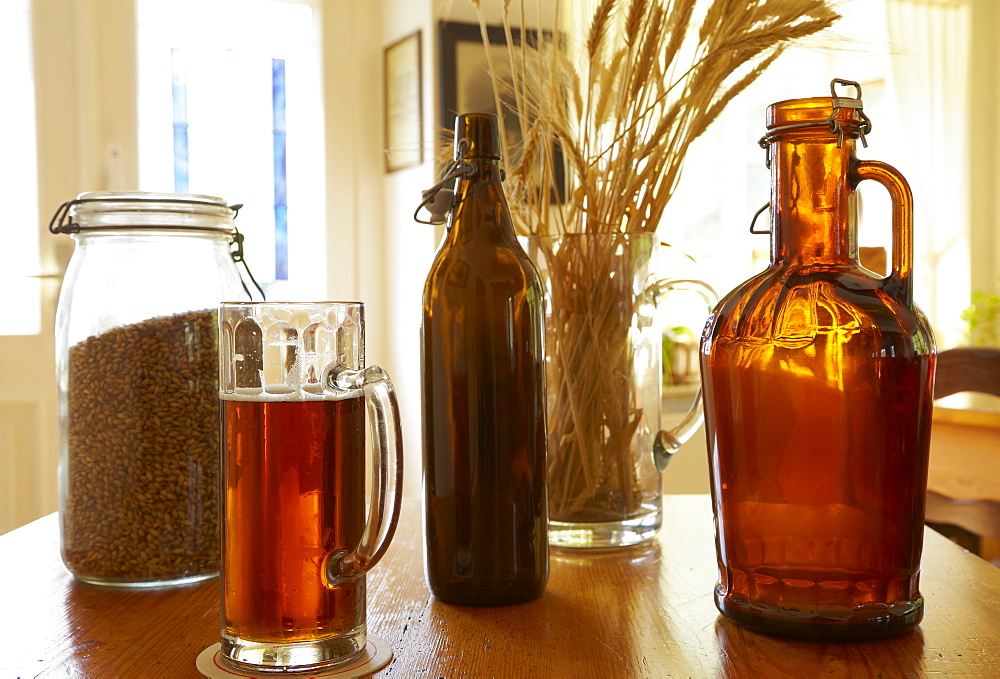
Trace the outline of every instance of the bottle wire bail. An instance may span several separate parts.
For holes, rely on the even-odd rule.
[[[837,134],[837,147],[842,148],[846,133],[856,134],[861,140],[863,147],[867,148],[867,142],[866,135],[872,131],[872,122],[863,110],[862,93],[861,85],[857,82],[838,78],[833,78],[830,83],[831,103],[831,112],[825,121],[810,121],[790,124],[774,127],[761,137],[758,143],[760,147],[767,151],[776,134],[789,130],[816,127],[826,127],[832,133]],[[837,119],[837,114],[844,108],[855,109],[861,119],[859,123],[843,122]],[[856,97],[839,97],[836,91],[837,85],[856,88]],[[765,165],[770,169],[770,159],[766,152],[765,159]]]
[[[76,199],[64,202],[57,209],[49,223],[48,228],[51,234],[75,234],[92,229],[84,227],[72,220],[72,207],[90,202],[133,203],[135,199],[125,198],[103,198],[97,199]],[[230,255],[235,263],[242,264],[247,276],[261,296],[261,300],[266,300],[265,293],[254,277],[244,257],[244,236],[233,223],[232,230],[160,224],[156,227],[165,230],[224,232],[231,233],[230,246]],[[182,198],[173,199],[161,198],[156,202],[184,204],[198,203],[199,201]],[[132,225],[108,226],[103,224],[99,230],[127,230],[135,227]],[[226,205],[231,210],[233,222],[244,204]],[[240,282],[249,299],[254,299],[242,273],[240,273]]]
[[[842,148],[846,132],[856,134],[860,139],[863,147],[867,148],[866,135],[872,131],[872,122],[863,110],[862,88],[859,82],[834,77],[830,82],[831,104],[831,111],[825,122],[813,121],[777,126],[768,131],[758,142],[759,146],[765,150],[765,166],[770,170],[770,158],[768,150],[776,134],[788,130],[815,127],[826,127],[832,133],[837,135],[837,148]],[[846,108],[856,110],[861,119],[858,124],[844,123],[836,118],[840,110]],[[770,229],[757,230],[755,224],[760,215],[770,207],[768,202],[753,215],[750,227],[750,234],[770,234]],[[836,90],[837,85],[855,88],[855,97],[839,97]]]
[[[262,301],[266,301],[266,296],[263,290],[253,275],[244,257],[244,246],[245,236],[240,232],[234,223],[233,228],[233,236],[230,242],[230,253],[234,262],[238,264],[242,264],[247,275],[260,295]],[[240,274],[240,282],[249,299],[252,301],[253,297],[244,279],[242,274]],[[243,204],[237,204],[228,206],[233,212],[233,218],[234,222],[236,217]]]
[[[445,185],[458,177],[470,178],[476,174],[477,168],[474,162],[466,160],[465,156],[471,145],[469,139],[463,138],[458,141],[455,157],[440,180],[430,188],[422,192],[422,200],[414,212],[414,220],[420,224],[437,225],[446,223],[448,213],[452,210],[454,199],[454,192],[450,189],[446,189]],[[423,220],[419,215],[421,209],[426,207],[430,215],[430,220]]]

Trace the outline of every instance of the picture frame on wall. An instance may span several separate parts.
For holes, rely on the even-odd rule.
[[[385,47],[383,58],[384,108],[384,140],[385,168],[388,173],[422,164],[424,159],[423,150],[422,45],[422,33],[418,30]]]
[[[498,113],[479,24],[443,21],[439,23],[440,55],[439,110],[440,129],[443,139],[450,141],[454,128],[454,121],[457,115],[471,112]],[[509,60],[503,26],[491,25],[486,28],[494,65],[502,73],[509,70]],[[513,146],[519,138],[520,132],[514,116],[508,114],[506,122],[508,143]],[[515,41],[520,41],[520,29],[512,29],[512,36]],[[529,41],[534,41],[535,35],[533,31],[529,36]]]
[[[454,122],[457,115],[475,112],[498,114],[481,28],[478,24],[448,21],[440,21],[439,26],[439,86],[437,147],[450,147],[453,141]],[[488,25],[486,31],[493,64],[503,79],[510,68],[510,60],[503,27],[499,25]],[[505,104],[504,131],[509,148],[503,150],[511,163],[516,165],[521,133],[517,118]],[[553,202],[559,202],[564,192],[564,178],[561,161],[556,161],[556,179],[558,196],[552,195]],[[539,31],[532,29],[524,31],[529,46],[538,44]],[[512,27],[511,36],[515,44],[520,44],[522,30]],[[561,159],[561,150],[556,146],[553,151]],[[543,37],[548,39],[552,34],[544,32]]]

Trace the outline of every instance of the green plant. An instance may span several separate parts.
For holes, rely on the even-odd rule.
[[[1000,295],[993,293],[988,294],[982,291],[973,292],[971,300],[972,304],[964,310],[961,317],[967,324],[965,332],[967,344],[971,346],[1000,346]]]

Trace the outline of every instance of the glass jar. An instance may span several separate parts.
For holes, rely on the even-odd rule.
[[[219,568],[219,410],[217,390],[217,307],[221,301],[249,298],[235,264],[242,239],[232,222],[237,209],[218,198],[198,195],[133,192],[87,192],[60,207],[49,229],[54,233],[70,233],[77,243],[61,288],[56,318],[56,356],[60,425],[59,498],[62,560],[77,579],[93,584],[139,587],[192,582],[216,576]]]

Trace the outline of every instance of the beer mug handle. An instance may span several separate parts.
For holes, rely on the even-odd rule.
[[[700,386],[689,409],[680,422],[670,429],[659,431],[654,439],[653,450],[654,461],[658,470],[663,472],[680,446],[691,438],[703,421],[703,404],[701,387]],[[655,299],[675,289],[689,290],[697,292],[705,299],[710,313],[719,301],[718,295],[712,287],[703,281],[692,279],[659,280],[655,286]]]
[[[326,567],[327,586],[334,586],[361,576],[375,565],[384,554],[396,529],[402,496],[403,450],[398,404],[394,389],[387,373],[378,366],[372,366],[362,370],[334,369],[326,379],[338,388],[348,390],[360,389],[364,395],[371,441],[372,493],[367,522],[358,546],[353,551],[341,550],[328,555]]]

